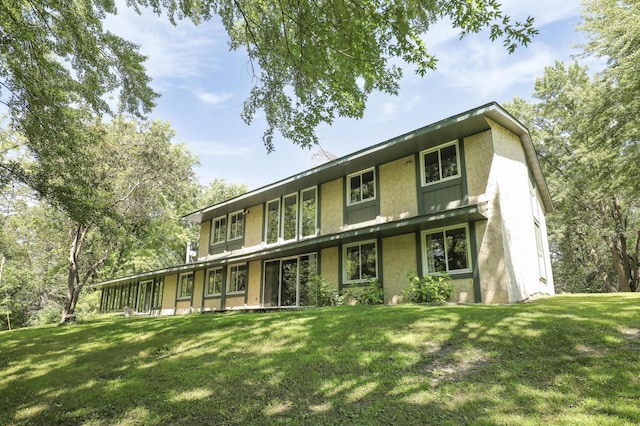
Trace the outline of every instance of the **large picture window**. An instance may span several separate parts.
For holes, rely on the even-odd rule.
[[[423,251],[425,262],[425,273],[451,272],[470,271],[469,239],[468,228],[466,225],[461,227],[450,228],[424,232],[422,236],[423,242]]]
[[[216,295],[220,295],[222,291],[223,281],[223,268],[216,268],[214,269],[209,269],[207,272],[207,277],[205,291],[205,296]]]
[[[228,293],[236,293],[245,292],[247,285],[247,267],[246,263],[241,265],[237,265],[229,266],[228,275]]]
[[[460,176],[458,143],[454,142],[434,149],[428,150],[421,153],[422,177],[422,184],[425,185]]]
[[[358,243],[345,245],[343,251],[344,282],[354,282],[363,281],[367,279],[373,279],[377,278],[377,245],[375,240]]]
[[[348,176],[348,187],[349,193],[348,204],[354,204],[375,199],[376,195],[375,186],[375,173],[374,168],[371,168],[358,173],[354,174]]]
[[[188,274],[183,274],[179,276],[178,299],[187,299],[191,298],[193,292],[194,276],[192,272]]]
[[[265,222],[265,243],[270,244],[289,241],[312,236],[317,235],[317,187],[307,188],[307,189],[284,196],[284,197],[272,200],[266,203]]]

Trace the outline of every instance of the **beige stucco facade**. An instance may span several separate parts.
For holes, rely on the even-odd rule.
[[[553,294],[553,277],[551,272],[545,215],[554,209],[529,136],[525,128],[498,107],[490,106],[415,131],[244,195],[194,213],[190,220],[200,224],[198,263],[179,266],[152,276],[154,284],[163,281],[162,306],[151,310],[163,314],[182,313],[261,306],[266,262],[312,254],[319,256],[318,273],[338,291],[360,280],[353,277],[353,261],[347,258],[353,246],[375,244],[377,279],[383,283],[386,304],[403,303],[402,291],[409,283],[407,273],[422,273],[430,268],[435,257],[425,236],[465,229],[469,260],[464,267],[455,267],[450,274],[454,280],[455,292],[452,301],[463,303],[509,303],[527,299],[540,293]],[[455,145],[456,160],[465,168],[460,172],[425,182],[428,156],[437,151],[438,160],[444,150]],[[247,284],[244,292],[228,294],[230,265],[247,265]],[[352,188],[351,179],[366,179],[359,171],[373,172],[376,192],[370,200],[345,200],[348,195],[369,192],[369,187]],[[224,281],[222,295],[204,296],[206,270],[219,267]],[[194,273],[194,286],[190,299],[177,300],[179,275],[184,273]],[[210,248],[211,227],[216,218],[226,218],[227,237]],[[266,225],[266,205],[277,199],[277,224]],[[231,239],[232,218],[236,221],[238,212],[243,215],[242,236]],[[277,238],[267,240],[264,229],[277,230]],[[137,283],[151,279],[142,274],[126,282]],[[285,211],[285,200],[296,209],[293,215]],[[315,217],[301,206],[309,201]],[[542,249],[536,237],[542,235]],[[285,223],[294,224],[285,232]],[[544,253],[544,263],[540,259],[541,249]]]

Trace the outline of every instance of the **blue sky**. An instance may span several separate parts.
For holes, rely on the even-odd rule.
[[[260,114],[249,127],[239,117],[253,82],[248,60],[242,51],[229,52],[225,30],[216,20],[195,26],[190,21],[182,21],[174,28],[165,17],[159,17],[146,10],[140,17],[119,1],[119,14],[107,19],[107,29],[139,45],[142,53],[149,57],[146,64],[153,87],[161,96],[149,118],[169,121],[176,132],[176,141],[186,143],[190,150],[199,156],[201,164],[197,171],[200,182],[206,184],[216,178],[224,178],[231,183],[243,183],[254,189],[311,168],[311,157],[318,148],[302,149],[285,140],[275,139],[275,152],[267,154],[261,139],[266,126]],[[485,33],[460,39],[446,22],[438,22],[425,37],[428,49],[438,57],[438,69],[422,78],[407,70],[403,79],[399,96],[371,94],[363,120],[339,119],[318,129],[321,147],[339,157],[445,118],[492,101],[507,102],[518,96],[529,99],[536,78],[556,60],[570,61],[579,51],[574,47],[584,39],[575,29],[580,20],[580,0],[505,0],[502,8],[516,20],[523,20],[529,15],[534,16],[540,33],[527,48],[520,48],[510,56],[500,43],[491,43]]]

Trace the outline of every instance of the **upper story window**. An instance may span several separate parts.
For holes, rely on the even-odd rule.
[[[432,149],[421,152],[421,163],[422,185],[426,185],[453,178],[460,176],[459,153],[458,142],[457,141]]]
[[[375,199],[376,198],[375,181],[375,168],[371,168],[360,172],[352,174],[347,176],[348,186],[348,203],[349,205]]]
[[[243,236],[244,228],[244,213],[241,209],[241,211],[236,212],[229,215],[229,234],[228,239],[232,240],[244,237]]]
[[[422,235],[423,252],[425,264],[424,270],[426,274],[430,273],[447,272],[466,272],[470,270],[469,238],[468,227],[465,225],[457,227],[426,231]]]
[[[187,299],[191,298],[193,292],[194,276],[192,272],[187,274],[182,274],[179,276],[178,291],[178,299]]]
[[[377,278],[377,244],[375,240],[344,245],[343,254],[343,265],[345,277],[344,281],[348,283],[363,281],[367,279],[373,279]]]
[[[268,245],[280,241],[285,242],[316,235],[317,231],[317,187],[312,187],[280,198],[269,201],[266,205],[265,220],[265,241]]]
[[[226,231],[226,216],[222,216],[212,220],[211,235],[210,239],[211,245],[221,243],[225,241]]]

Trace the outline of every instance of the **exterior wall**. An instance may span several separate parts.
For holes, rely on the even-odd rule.
[[[320,185],[320,226],[321,224],[320,234],[325,235],[340,232],[343,226],[343,210],[344,206],[343,183],[343,178],[340,178]]]
[[[209,221],[201,223],[200,227],[200,231],[198,253],[198,259],[202,259],[207,257],[209,253],[209,242],[211,223],[212,222]]]
[[[382,239],[382,279],[384,290],[386,304],[396,304],[402,302],[402,290],[408,286],[408,281],[407,273],[413,273],[417,275],[417,264],[418,260],[416,242],[416,236],[414,233],[406,234]]]
[[[191,304],[190,300],[181,300],[176,302],[176,314],[184,314],[191,313],[192,311]]]
[[[459,303],[475,303],[475,296],[473,280],[471,277],[467,279],[457,279],[452,281],[455,287],[455,292],[452,297],[452,301]]]
[[[226,298],[225,301],[225,308],[242,307],[245,305],[245,296],[243,295],[239,295],[237,296],[231,296]]]
[[[194,277],[194,282],[192,299],[192,303],[191,305],[194,312],[200,312],[201,309],[204,290],[205,270],[200,270],[195,272]]]
[[[498,196],[499,192],[498,183],[502,178],[499,166],[495,164],[494,139],[491,130],[464,138],[466,160],[466,177],[470,204],[487,202],[485,214],[489,220],[476,222],[476,246],[478,250],[478,255],[474,267],[478,269],[480,278],[481,299],[483,303],[509,303],[509,294],[507,290],[509,283],[506,266],[504,260],[504,253],[502,229],[502,218]]]
[[[502,230],[502,241],[504,256],[503,261],[508,279],[508,301],[513,302],[525,299],[540,291],[539,273],[534,224],[529,189],[529,173],[523,148],[520,139],[515,135],[496,123],[490,121],[493,133],[493,142],[495,153],[493,165],[491,173],[497,188],[496,196],[499,200]],[[542,240],[546,239],[545,233]]]
[[[320,256],[320,275],[334,288],[339,290],[339,252],[338,247],[329,247],[331,248],[322,249]]]
[[[262,204],[247,209],[247,213],[245,216],[245,226],[244,247],[250,247],[261,244],[262,241],[264,208]]]
[[[163,291],[163,295],[161,310],[160,315],[171,315],[175,314],[175,300],[177,288],[177,281],[178,275],[169,275],[164,277]]]
[[[415,156],[411,155],[379,166],[380,209],[380,215],[385,222],[409,217],[416,216],[418,212],[418,201],[416,197],[417,185],[415,161]]]
[[[262,302],[260,297],[261,293],[262,280],[261,276],[262,272],[262,263],[259,259],[255,261],[249,262],[248,269],[248,290],[247,305],[252,306],[259,306]]]
[[[209,298],[204,300],[203,311],[217,310],[221,309],[221,299],[219,298]]]

